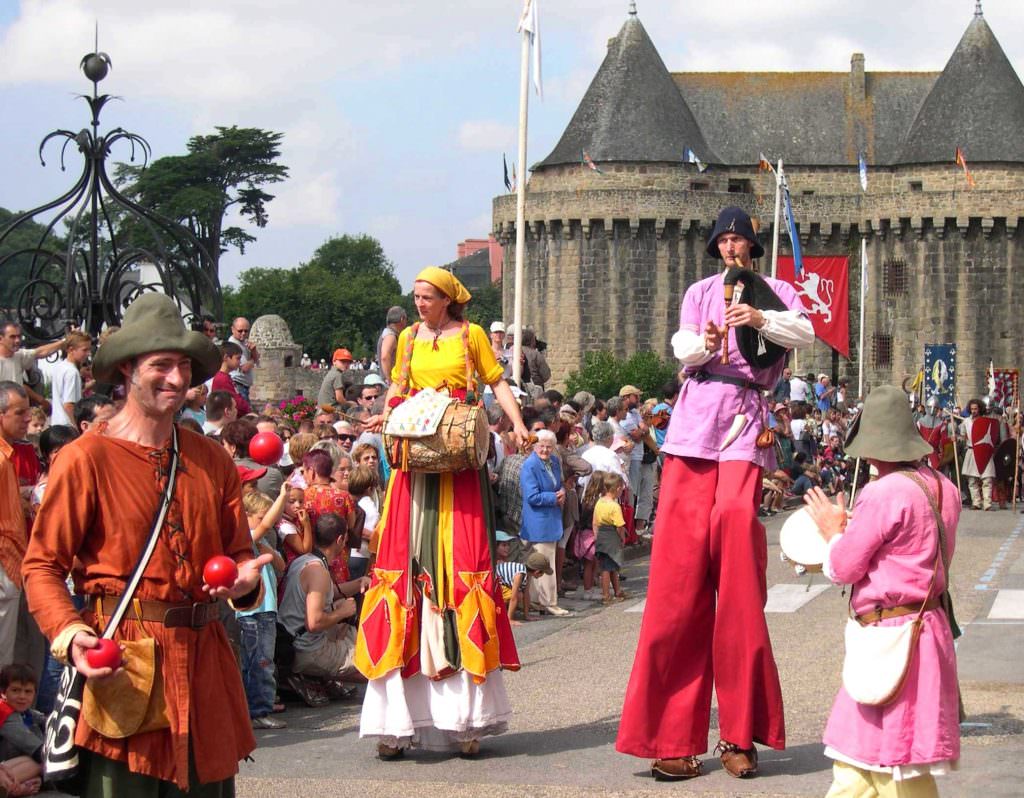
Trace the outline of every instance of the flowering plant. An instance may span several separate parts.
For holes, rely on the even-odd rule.
[[[315,401],[307,397],[301,396],[297,396],[293,398],[281,401],[278,406],[281,411],[283,416],[296,423],[306,420],[312,420],[316,415],[319,409]]]

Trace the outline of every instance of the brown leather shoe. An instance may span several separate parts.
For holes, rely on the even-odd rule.
[[[390,746],[384,743],[378,743],[377,749],[378,757],[383,761],[392,761],[403,757],[404,753],[404,748],[396,746]]]
[[[724,769],[732,776],[738,778],[748,778],[757,774],[758,766],[758,758],[756,748],[740,749],[737,745],[721,740],[716,747],[714,752],[719,753]]]
[[[651,766],[652,777],[660,781],[679,781],[697,777],[702,775],[702,763],[695,755],[685,757],[655,760]]]

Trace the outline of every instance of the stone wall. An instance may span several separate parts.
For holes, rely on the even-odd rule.
[[[868,193],[861,192],[855,168],[800,167],[787,171],[804,254],[850,256],[850,349],[855,358],[858,338],[860,237],[868,238],[869,267],[865,349],[867,383],[897,382],[920,369],[924,343],[958,342],[960,394],[981,391],[989,358],[1004,366],[1016,365],[1024,324],[1015,299],[1024,296],[1024,256],[1020,252],[1020,221],[1024,213],[1024,165],[978,165],[972,168],[978,187],[968,192],[963,173],[953,166],[905,166],[871,169]],[[621,356],[649,349],[669,358],[671,334],[677,329],[678,309],[685,287],[719,269],[720,262],[704,254],[705,240],[721,207],[738,203],[762,221],[761,238],[770,254],[775,180],[748,168],[712,168],[703,174],[683,165],[608,165],[603,176],[577,166],[550,167],[532,176],[527,203],[526,321],[549,344],[548,357],[556,381],[579,366],[583,352],[606,348]],[[511,319],[515,240],[515,197],[507,194],[493,200],[494,233],[505,247],[504,307],[506,319]],[[799,357],[799,371],[832,372],[832,351],[820,342]],[[905,263],[907,292],[887,288],[883,276],[891,260]],[[872,356],[874,334],[893,336],[891,365],[885,365]],[[838,374],[856,376],[858,363],[839,358]],[[745,181],[746,192],[728,191],[730,181]],[[781,235],[780,254],[789,254],[788,237]],[[707,188],[693,191],[693,182],[705,183]]]

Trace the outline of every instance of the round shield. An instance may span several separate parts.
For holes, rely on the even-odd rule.
[[[1017,460],[1017,442],[1015,438],[1009,438],[998,445],[995,451],[994,458],[994,463],[996,474],[996,478],[1001,481],[1008,481],[1012,480]]]

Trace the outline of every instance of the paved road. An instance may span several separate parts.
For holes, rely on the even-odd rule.
[[[281,732],[260,732],[255,762],[242,765],[239,796],[323,795],[406,796],[411,792],[460,796],[654,795],[680,791],[705,796],[823,796],[830,782],[830,762],[823,756],[820,736],[839,682],[845,602],[838,588],[800,578],[778,559],[779,517],[769,521],[769,623],[786,701],[787,751],[761,751],[762,776],[750,781],[731,780],[709,754],[704,777],[681,784],[657,784],[648,775],[648,762],[616,753],[613,743],[640,622],[647,561],[638,559],[627,566],[627,588],[638,595],[633,601],[607,608],[569,599],[563,605],[581,610],[574,618],[537,621],[516,629],[524,669],[506,679],[516,714],[509,734],[487,740],[477,761],[419,753],[397,762],[378,762],[372,742],[358,739],[358,703],[338,703],[316,710],[294,706],[284,715],[291,727]],[[983,794],[988,798],[1020,796],[1018,765],[1024,754],[1024,517],[1007,512],[965,512],[953,567],[953,591],[964,632],[958,648],[964,702],[969,716],[963,727],[962,769],[939,783],[944,796]],[[714,713],[708,751],[718,740]]]

